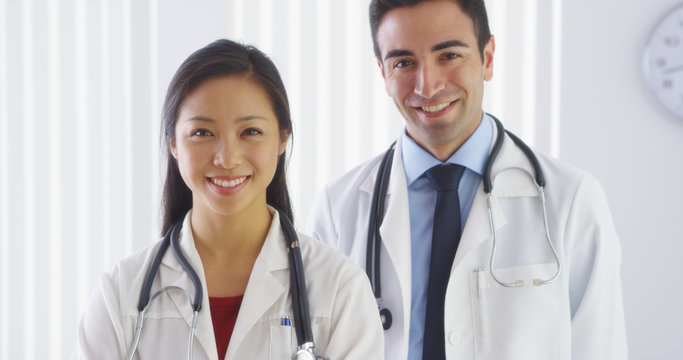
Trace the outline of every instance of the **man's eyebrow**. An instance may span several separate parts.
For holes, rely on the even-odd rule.
[[[457,40],[449,40],[435,45],[431,48],[432,52],[440,51],[441,50],[452,47],[469,47],[469,45],[461,41]],[[393,57],[412,56],[414,55],[412,51],[407,50],[403,49],[396,49],[388,52],[384,58],[386,60]]]
[[[457,40],[450,40],[434,45],[432,48],[432,52],[434,52],[448,48],[453,47],[469,47],[469,45],[461,41]]]
[[[390,58],[394,57],[411,56],[413,55],[413,52],[403,49],[396,49],[388,52],[384,58],[385,61]]]

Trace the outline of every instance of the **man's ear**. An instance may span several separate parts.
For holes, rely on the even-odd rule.
[[[493,75],[493,60],[495,48],[495,40],[493,35],[491,35],[484,48],[483,53],[483,79],[486,81],[490,81]]]
[[[381,74],[384,80],[385,79],[386,79],[383,67],[383,65],[380,59],[376,57],[376,59],[375,57],[379,69],[380,69]]]
[[[385,74],[382,61],[378,58],[376,56],[376,60],[378,67],[379,68],[385,84],[385,90],[387,94],[387,95],[391,97],[391,93],[390,95],[388,88],[386,86],[386,74]]]

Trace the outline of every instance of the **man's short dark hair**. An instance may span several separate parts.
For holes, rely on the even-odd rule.
[[[480,55],[483,62],[483,50],[491,35],[484,0],[449,0],[457,3],[463,11],[466,14],[473,20],[474,32],[477,39]],[[372,0],[369,6],[369,14],[371,33],[375,55],[381,61],[381,55],[377,41],[377,32],[381,21],[384,15],[391,10],[397,8],[414,6],[420,3],[434,0]]]

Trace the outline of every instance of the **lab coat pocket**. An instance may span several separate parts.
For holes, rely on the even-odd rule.
[[[292,326],[282,325],[281,321],[270,326],[270,339],[269,343],[270,349],[270,359],[290,359],[297,349],[298,345],[298,340],[296,336],[295,324],[290,320]],[[314,352],[318,357],[326,351],[329,335],[329,318],[311,317],[311,326],[313,333],[314,341],[316,345]]]
[[[314,338],[315,348],[314,352],[317,356],[321,356],[327,352],[327,347],[329,340],[330,324],[330,318],[327,316],[311,316],[311,325]]]
[[[470,292],[474,329],[476,359],[523,359],[528,360],[539,359],[546,360],[559,358],[560,292],[559,280],[549,284],[537,286],[533,285],[533,280],[537,278],[548,279],[555,273],[555,263],[495,269],[496,276],[503,281],[512,282],[523,279],[525,285],[521,287],[507,288],[497,283],[487,269],[475,271],[470,275]]]
[[[279,323],[270,325],[270,340],[269,338],[270,354],[269,359],[275,360],[276,359],[290,359],[294,353],[296,348],[296,340],[295,330],[292,326],[285,324],[284,326],[281,321]]]

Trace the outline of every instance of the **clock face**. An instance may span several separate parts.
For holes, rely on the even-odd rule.
[[[667,13],[654,28],[646,45],[644,53],[644,75],[656,99],[678,118],[683,120],[683,4]]]

